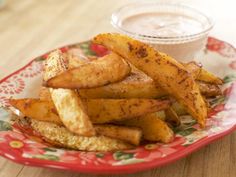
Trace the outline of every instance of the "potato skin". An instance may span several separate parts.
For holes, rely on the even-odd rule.
[[[105,85],[119,81],[123,79],[130,74],[131,70],[129,64],[118,55],[114,53],[110,53],[110,54],[93,61],[82,64],[77,67],[69,69],[53,77],[48,80],[47,80],[46,84],[48,87],[57,88],[82,89],[80,88],[92,88],[101,86]]]
[[[202,127],[204,127],[207,115],[207,108],[203,99],[200,93],[198,86],[191,75],[182,64],[177,61],[169,56],[158,52],[150,46],[139,41],[133,39],[127,36],[115,33],[107,33],[105,34],[100,34],[93,38],[93,42],[104,46],[110,50],[117,53],[136,67],[141,70],[150,77],[165,90],[168,94],[173,96],[186,108],[187,112],[195,118]]]

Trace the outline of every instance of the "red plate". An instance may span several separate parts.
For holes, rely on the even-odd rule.
[[[205,129],[199,129],[198,125],[191,119],[186,119],[184,125],[177,130],[175,139],[172,143],[168,144],[155,143],[137,147],[136,149],[123,151],[117,151],[112,153],[88,152],[75,151],[51,147],[44,143],[38,138],[32,135],[26,135],[20,131],[10,123],[11,115],[5,107],[8,106],[8,97],[20,98],[36,96],[41,83],[42,73],[42,62],[46,55],[38,57],[22,68],[8,76],[0,81],[0,105],[2,106],[0,109],[0,154],[5,157],[11,160],[22,164],[34,166],[45,167],[77,171],[79,172],[111,174],[118,173],[131,173],[145,170],[164,165],[172,162],[178,159],[182,158],[196,150],[234,131],[236,127],[236,91],[235,87],[236,73],[236,51],[234,47],[222,41],[213,38],[209,38],[206,50],[202,53],[200,61],[204,67],[223,78],[225,83],[222,88],[225,95],[211,101],[215,106],[207,121],[207,125]],[[60,48],[64,52],[72,52],[79,55],[94,56],[100,56],[105,55],[107,51],[101,46],[91,45],[89,41]]]

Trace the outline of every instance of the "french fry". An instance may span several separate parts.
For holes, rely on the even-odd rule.
[[[129,75],[131,70],[129,64],[118,55],[114,53],[110,53],[110,54],[96,60],[83,64],[82,64],[75,68],[69,69],[47,80],[46,85],[50,87],[57,88],[67,88],[71,89],[82,88],[91,88],[105,85],[122,80],[123,79],[128,75]]]
[[[124,35],[106,33],[108,34],[100,34],[96,36],[93,40],[94,43],[100,44],[113,51],[117,53],[139,69],[141,70],[149,76],[165,90],[171,95],[175,97],[198,122],[201,127],[205,127],[205,123],[207,115],[207,108],[203,99],[200,93],[199,88],[193,78],[185,68],[184,66],[169,56],[158,52],[153,48],[148,45]]]
[[[90,151],[105,151],[103,152],[109,151],[122,150],[129,149],[133,148],[133,146],[126,142],[101,135],[100,135],[89,137],[82,136],[74,134],[64,127],[53,123],[34,120],[30,120],[30,125],[34,130],[35,131],[42,136],[44,140],[53,145],[61,147],[73,149],[77,150]]]
[[[92,122],[101,124],[102,123],[107,123],[131,118],[144,115],[148,113],[155,112],[168,108],[170,103],[168,100],[163,100],[141,99],[87,99],[89,100],[84,100],[83,104],[87,109]],[[35,99],[11,99],[10,102],[11,105],[22,112],[25,116],[42,121],[49,121],[54,120],[53,123],[59,123],[64,122],[56,115],[58,115],[53,103],[53,102],[43,100]],[[39,112],[35,110],[41,110]]]
[[[60,118],[65,126],[71,131],[77,134],[85,136],[93,136],[95,135],[95,131],[91,122],[86,112],[81,99],[75,90],[65,89],[56,89],[50,88],[49,90],[52,99]],[[48,57],[45,64],[44,81],[48,81],[51,78],[65,71],[64,61],[63,60],[62,53],[58,50],[56,51],[51,53]]]
[[[132,127],[119,126],[115,125],[103,124],[101,125],[95,125],[95,129],[98,135],[102,135],[113,138],[122,140],[123,141],[124,141],[137,146],[138,145],[140,144],[141,139],[142,135],[142,131],[140,129]]]
[[[143,137],[145,140],[152,141],[160,141],[166,143],[168,143],[172,141],[174,136],[174,134],[173,132],[164,121],[160,119],[156,113],[150,113],[152,114],[148,114],[145,116],[135,118],[119,122],[116,122],[120,125],[131,126],[142,128],[141,129],[143,133]]]

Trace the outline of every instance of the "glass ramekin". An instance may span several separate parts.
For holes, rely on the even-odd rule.
[[[171,56],[178,60],[186,62],[194,59],[201,50],[205,47],[207,40],[208,35],[210,31],[213,27],[213,20],[204,14],[197,10],[188,6],[181,4],[166,3],[146,2],[139,2],[127,5],[120,8],[112,14],[111,20],[111,24],[120,32],[142,41],[151,45],[159,51],[166,53]],[[182,35],[173,37],[167,36],[154,36],[135,33],[123,28],[121,24],[124,19],[131,16],[140,14],[145,13],[174,13],[187,16],[197,20],[205,26],[199,33],[188,35]]]

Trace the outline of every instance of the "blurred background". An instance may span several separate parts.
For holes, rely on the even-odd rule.
[[[137,1],[137,0],[69,0],[0,0],[0,54],[1,52],[0,69],[5,71],[0,73],[0,78],[8,74],[27,63],[32,58],[54,48],[68,44],[86,40],[98,33],[103,32],[109,32],[114,30],[110,23],[110,17],[113,11],[125,4]],[[235,0],[166,0],[164,2],[168,2],[183,3],[190,5],[200,10],[213,17],[215,21],[215,26],[210,35],[226,41],[234,45],[236,44],[236,37],[235,33],[236,29],[236,19]],[[13,58],[18,58],[18,62],[8,63]],[[7,64],[11,68],[10,71],[2,67]],[[163,2],[163,0],[155,0],[158,2]]]

